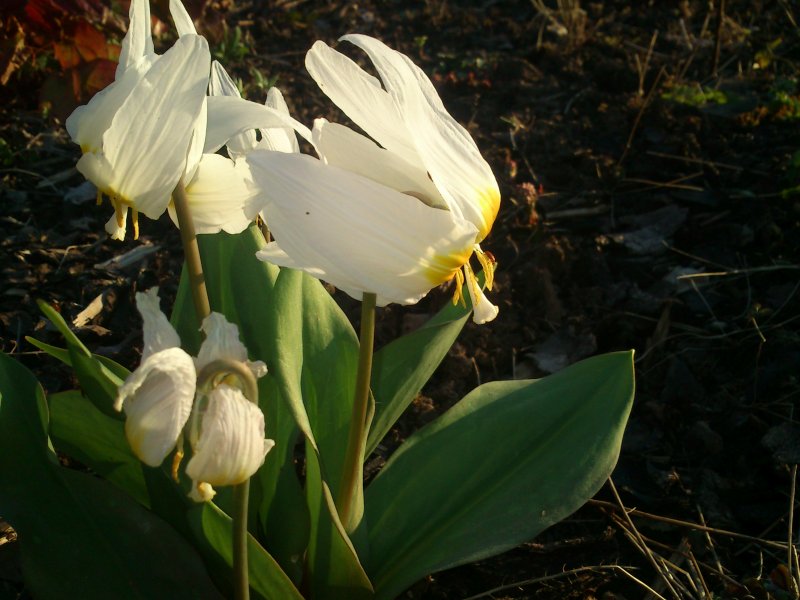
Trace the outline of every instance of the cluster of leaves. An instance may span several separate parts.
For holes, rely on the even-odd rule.
[[[603,484],[615,464],[633,393],[631,353],[608,354],[579,363],[547,379],[494,382],[479,386],[447,413],[407,439],[356,500],[364,517],[351,533],[339,519],[333,500],[342,481],[343,459],[354,394],[358,343],[353,327],[319,281],[299,271],[278,268],[253,258],[265,242],[256,227],[237,235],[202,236],[199,241],[212,306],[237,325],[252,357],[265,360],[271,371],[259,381],[259,399],[275,447],[251,482],[249,557],[251,591],[256,598],[392,599],[425,574],[489,556],[524,542],[577,509]],[[170,476],[168,460],[162,468],[144,467],[132,454],[125,439],[123,418],[111,408],[117,387],[129,373],[123,367],[89,352],[55,311],[43,304],[41,309],[65,337],[66,350],[31,340],[37,347],[72,366],[82,389],[44,397],[33,377],[10,357],[0,357],[0,511],[19,532],[26,581],[35,596],[45,598],[101,598],[111,589],[122,597],[215,598],[231,589],[231,489],[220,489],[213,503],[193,504]],[[375,354],[371,385],[375,401],[364,455],[369,457],[442,360],[469,316],[469,307],[448,305],[426,325],[384,346]],[[185,272],[171,318],[188,350],[195,351],[200,342]],[[107,481],[60,467],[49,444],[81,462]],[[64,518],[64,512],[74,513],[88,534],[74,538],[75,519]],[[301,466],[295,445],[302,439],[306,458]]]

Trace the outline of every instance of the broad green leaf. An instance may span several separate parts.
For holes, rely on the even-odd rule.
[[[312,531],[308,552],[309,583],[312,597],[334,600],[351,600],[370,599],[374,597],[372,585],[360,563],[355,549],[338,517],[329,486],[322,480],[317,455],[312,448],[307,447],[306,491],[311,515]]]
[[[33,597],[49,600],[93,599],[148,600],[154,598],[221,599],[208,577],[202,563],[186,541],[166,524],[114,487],[92,476],[60,467],[47,437],[48,413],[43,391],[31,373],[12,358],[2,355],[0,359],[0,512],[19,533],[22,568],[26,583]]]
[[[206,560],[216,564],[217,568],[222,567],[230,576],[233,561],[232,540],[232,522],[229,516],[223,512],[212,503],[202,503],[191,507],[187,513],[188,522],[200,551],[206,556]],[[250,586],[254,596],[267,600],[279,599],[284,600],[304,600],[293,583],[273,558],[252,536],[248,534],[248,565]]]
[[[595,356],[541,380],[494,382],[480,386],[436,420],[409,438],[396,452],[366,490],[366,511],[370,548],[367,569],[375,585],[377,597],[389,600],[426,574],[497,554],[528,540],[576,510],[597,492],[614,469],[635,390],[631,351]]]
[[[142,464],[131,451],[124,433],[124,423],[103,414],[86,398],[77,391],[67,391],[49,396],[48,401],[50,413],[50,434],[57,449],[76,459],[129,494],[144,506],[149,506],[149,498],[142,471]]]
[[[306,438],[306,495],[311,517],[311,529],[307,564],[319,597],[338,597],[339,592],[371,589],[356,552],[340,522],[333,502],[336,492],[341,475],[354,394],[357,347],[354,333],[333,301],[318,281],[301,272],[283,269],[276,282],[275,309],[270,315],[275,319],[276,341],[279,352],[273,365],[273,370],[284,397]],[[363,511],[363,488],[359,488],[356,500],[358,519]],[[328,468],[328,458],[333,466]]]
[[[452,346],[471,312],[466,308],[449,304],[422,327],[391,342],[374,354],[371,385],[375,400],[375,416],[369,432],[365,456],[369,456],[430,378]]]

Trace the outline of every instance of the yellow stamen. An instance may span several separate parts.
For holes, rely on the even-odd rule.
[[[461,305],[466,308],[466,304],[463,292],[464,276],[460,269],[455,272],[455,288],[453,298],[453,305],[456,305],[460,302]]]
[[[96,201],[96,205],[101,207],[102,203],[103,197],[102,191],[98,189],[97,192]]]
[[[483,252],[477,244],[475,250],[475,254],[483,269],[485,277],[485,288],[491,291],[493,286],[496,263],[491,256]]]
[[[125,213],[127,208],[120,200],[115,194],[111,198],[111,202],[115,210],[115,214],[118,227],[122,228],[125,224]]]
[[[464,272],[467,286],[472,300],[474,304],[473,309],[477,308],[481,300],[481,295],[479,286],[473,271],[468,262],[464,264]]]
[[[183,433],[181,433],[178,439],[177,444],[177,449],[172,462],[171,474],[173,479],[176,483],[179,483],[179,479],[178,472],[180,464],[184,456],[183,443]]]
[[[134,231],[134,240],[138,240],[139,234],[138,212],[139,211],[132,207],[131,208],[132,219]]]

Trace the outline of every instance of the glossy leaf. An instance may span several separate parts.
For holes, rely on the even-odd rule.
[[[635,388],[631,351],[595,356],[541,380],[494,382],[480,386],[439,418],[409,438],[391,458],[366,491],[366,516],[370,546],[368,567],[378,598],[391,599],[423,575],[500,553],[530,539],[576,510],[597,492],[615,467]]]
[[[450,349],[461,331],[470,313],[468,308],[449,304],[420,328],[391,342],[374,354],[371,385],[375,400],[375,415],[369,433],[365,455],[369,456],[430,378]]]
[[[223,512],[212,503],[203,503],[191,507],[187,514],[189,524],[202,553],[206,556],[206,560],[217,564],[217,568],[221,567],[231,575],[233,557],[232,544],[232,522],[229,516]],[[273,558],[253,537],[248,535],[248,562],[250,586],[255,596],[264,600],[278,599],[299,600],[303,598],[292,582]]]
[[[23,574],[32,596],[46,600],[99,599],[142,600],[156,598],[217,599],[222,598],[208,578],[203,564],[185,540],[166,524],[113,486],[90,475],[60,467],[47,437],[48,413],[43,391],[31,373],[12,358],[2,355],[0,359],[0,512],[18,532]]]
[[[149,498],[142,470],[142,464],[132,452],[125,436],[123,422],[106,416],[78,391],[68,391],[49,396],[48,401],[50,413],[50,434],[56,448],[85,465],[126,492],[143,505],[149,506]]]

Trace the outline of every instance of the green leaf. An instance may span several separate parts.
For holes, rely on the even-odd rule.
[[[212,503],[203,503],[191,507],[187,514],[190,527],[194,534],[201,552],[206,556],[206,560],[215,564],[217,569],[224,568],[230,577],[233,559],[232,542],[232,522],[229,516],[223,512]],[[252,536],[248,535],[248,566],[250,587],[256,596],[265,600],[278,599],[285,600],[303,600],[302,596],[289,578],[273,558]]]
[[[468,308],[449,304],[422,327],[389,343],[374,354],[371,385],[375,400],[375,415],[369,433],[365,455],[369,456],[430,378],[452,346],[463,327],[470,313]]]
[[[306,492],[311,516],[312,533],[308,551],[309,582],[312,597],[334,600],[353,600],[370,599],[374,597],[372,585],[361,564],[355,549],[338,517],[331,491],[328,485],[322,480],[317,455],[312,448],[307,447],[307,458]]]
[[[32,338],[28,338],[33,344],[65,363],[72,366],[82,388],[87,396],[104,414],[117,419],[124,418],[113,407],[118,387],[122,384],[125,378],[130,374],[128,370],[110,359],[92,355],[86,347],[71,330],[60,314],[52,307],[42,301],[38,301],[39,308],[64,337],[67,344],[66,356],[62,350],[41,342]]]
[[[494,382],[480,386],[439,418],[409,438],[391,458],[366,491],[366,518],[369,528],[370,553],[367,568],[380,599],[391,599],[425,574],[492,556],[526,541],[575,511],[598,491],[615,467],[634,392],[632,351],[595,356],[541,380]]]
[[[145,506],[149,506],[149,498],[142,470],[142,464],[132,452],[125,436],[123,422],[104,415],[86,398],[77,391],[69,391],[51,395],[48,399],[50,414],[50,433],[57,449],[76,459],[129,494]]]
[[[114,487],[92,476],[60,467],[47,437],[48,414],[43,390],[29,370],[3,354],[0,358],[0,512],[19,533],[22,570],[31,595],[45,600],[98,599],[143,600],[155,598],[217,599],[222,598],[208,578],[202,563],[184,539],[162,521]]]

